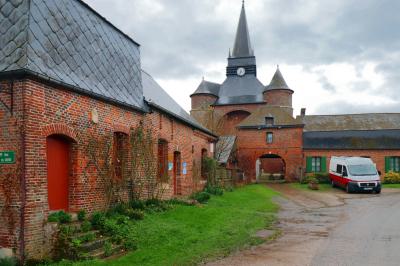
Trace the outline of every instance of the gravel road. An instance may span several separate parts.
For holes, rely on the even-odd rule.
[[[337,189],[326,192],[311,192],[294,189],[287,185],[277,185],[272,188],[279,191],[284,196],[276,199],[281,207],[278,218],[280,223],[276,226],[282,231],[282,236],[273,242],[267,243],[245,250],[239,251],[223,259],[207,264],[211,266],[250,265],[295,265],[310,265],[314,266],[333,265],[360,265],[364,266],[373,265],[400,265],[400,190],[385,189],[381,195],[363,194],[347,194]]]

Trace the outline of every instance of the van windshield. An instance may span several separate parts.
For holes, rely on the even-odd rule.
[[[363,165],[349,165],[348,168],[351,175],[356,176],[377,175],[377,171],[374,165],[369,164],[365,164]]]

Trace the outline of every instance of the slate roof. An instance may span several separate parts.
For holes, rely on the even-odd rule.
[[[216,158],[218,162],[223,164],[227,163],[232,152],[235,146],[236,138],[237,137],[232,135],[228,135],[226,136],[220,136],[216,145],[216,149],[215,151],[217,158]]]
[[[312,131],[303,133],[303,149],[310,149],[339,150],[380,150],[384,149],[391,150],[396,150],[400,149],[400,130],[347,130],[343,131]]]
[[[210,135],[215,136],[214,134],[204,127],[202,126],[183,109],[163,88],[155,81],[151,75],[146,72],[142,70],[142,75],[143,89],[145,100],[149,105],[155,107],[161,111],[166,113],[189,125],[198,129]]]
[[[265,117],[274,117],[274,127],[303,127],[302,122],[292,117],[290,108],[281,107],[275,106],[263,106],[258,108],[249,116],[241,122],[238,126],[241,128],[253,128],[266,127],[265,121]]]
[[[278,90],[280,89],[291,90],[287,84],[278,66],[276,71],[270,83],[266,88],[265,90]]]
[[[215,96],[218,97],[221,85],[216,83],[210,82],[203,79],[202,81],[196,90],[192,95],[199,94],[210,94]]]
[[[0,73],[4,74],[17,70],[22,70],[52,80],[69,85],[78,91],[103,98],[141,110],[145,110],[141,77],[140,53],[138,44],[119,30],[80,0],[2,0],[0,4]]]
[[[236,76],[228,76],[226,80],[223,83],[220,88],[218,102],[217,100],[216,105],[246,104],[249,103],[264,103],[263,92],[264,86],[255,76],[251,75],[246,75],[242,77]]]
[[[400,129],[400,113],[368,113],[364,114],[354,114],[332,115],[312,115],[303,117],[298,117],[298,119],[302,119],[303,123],[305,124],[304,131],[331,131],[354,130],[379,130]]]
[[[253,50],[251,45],[246,15],[245,8],[243,2],[240,16],[236,34],[234,45],[232,53],[232,57],[247,57],[252,56],[254,55]]]

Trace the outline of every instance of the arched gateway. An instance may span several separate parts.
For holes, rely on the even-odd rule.
[[[276,154],[265,154],[257,158],[255,168],[256,166],[256,179],[258,182],[273,181],[280,181],[285,179],[286,169],[286,164],[284,159],[280,156]]]

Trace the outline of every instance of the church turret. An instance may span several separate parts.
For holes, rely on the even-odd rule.
[[[227,76],[233,76],[238,75],[242,76],[247,75],[252,75],[256,76],[256,61],[251,43],[246,14],[245,7],[243,2],[242,6],[239,20],[237,28],[236,33],[233,49],[228,58]]]
[[[292,103],[292,95],[294,91],[290,89],[283,77],[283,76],[278,66],[276,71],[269,85],[265,87],[264,94],[264,99],[267,103],[267,104],[272,106],[289,107],[293,114]]]

